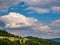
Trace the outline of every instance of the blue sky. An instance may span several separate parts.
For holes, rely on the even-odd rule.
[[[17,35],[24,36],[32,36],[44,38],[60,38],[60,0],[12,0],[14,1],[10,0],[9,1],[7,0],[0,0],[1,4],[0,2],[0,29],[5,29],[9,32],[13,33]]]

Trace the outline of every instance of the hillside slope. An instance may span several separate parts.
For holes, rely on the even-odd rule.
[[[0,36],[8,36],[6,37],[10,36],[8,37],[14,37],[16,35],[11,34],[4,30],[0,30]]]
[[[28,36],[30,37],[20,37],[9,33],[4,30],[0,30],[0,45],[56,45],[60,45],[60,44],[58,44],[58,43],[51,40],[45,39],[34,37]],[[13,35],[13,36],[12,37],[12,35]],[[1,39],[1,37],[2,37],[2,38]]]

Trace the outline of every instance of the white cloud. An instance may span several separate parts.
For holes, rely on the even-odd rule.
[[[12,12],[7,15],[5,15],[0,17],[0,21],[4,22],[5,23],[5,28],[24,28],[24,27],[27,27],[27,28],[30,26],[30,28],[31,30],[35,30],[35,31],[44,31],[44,32],[49,32],[50,31],[50,28],[48,26],[44,26],[44,24],[36,19],[30,18],[18,13]],[[3,24],[2,24],[3,25]],[[27,26],[28,26],[28,27]],[[26,29],[25,29],[26,30]],[[29,30],[29,29],[28,30]]]
[[[7,27],[12,28],[20,27],[25,26],[29,26],[33,25],[36,21],[37,23],[37,19],[33,19],[33,18],[26,17],[18,13],[12,12],[7,15],[3,16],[0,17],[0,21],[3,21],[5,24],[6,29]]]
[[[58,20],[56,20],[51,23],[50,26],[60,26],[60,19]]]
[[[50,32],[51,30],[51,28],[47,26],[41,26],[40,29],[42,31]]]
[[[52,32],[51,28],[47,25],[41,25],[37,24],[39,25],[35,24],[32,28],[32,30],[39,31],[39,32],[43,32],[47,33]]]

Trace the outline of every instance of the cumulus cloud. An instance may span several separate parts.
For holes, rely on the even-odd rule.
[[[12,12],[7,15],[3,16],[0,17],[0,21],[4,22],[5,23],[5,27],[8,28],[8,27],[11,28],[19,27],[26,26],[30,26],[34,24],[36,21],[37,23],[37,19],[33,19],[33,18],[26,17],[18,13]]]
[[[26,30],[31,30],[40,31],[49,32],[50,30],[51,29],[47,26],[44,26],[44,24],[36,19],[30,18],[18,13],[12,12],[7,15],[3,16],[0,17],[0,22],[2,25],[0,27],[8,28],[15,29],[13,28],[17,29]],[[3,23],[5,24],[2,24]],[[5,26],[2,26],[3,25]]]
[[[50,26],[60,26],[60,19],[58,20],[56,20],[51,23]]]

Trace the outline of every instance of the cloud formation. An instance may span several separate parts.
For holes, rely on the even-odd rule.
[[[0,17],[0,29],[4,29],[3,28],[7,30],[9,32],[13,33],[17,35],[24,36],[36,36],[40,37],[41,36],[42,37],[47,36],[45,38],[49,37],[47,38],[52,37],[59,37],[60,31],[60,30],[53,30],[50,26],[46,25],[44,25],[44,23],[39,21],[36,19],[29,17],[27,17],[19,13],[12,12],[7,15],[1,16]],[[59,21],[60,23],[60,20],[57,20],[51,23],[52,24],[53,23],[55,27],[55,24],[58,24]]]
[[[56,20],[51,23],[50,26],[60,26],[60,19],[58,20]]]
[[[5,28],[16,28],[24,26],[31,26],[32,25],[36,22],[38,22],[37,19],[33,19],[33,18],[26,17],[18,13],[12,12],[7,15],[3,16],[0,17],[0,21],[5,23]]]
[[[0,27],[9,28],[14,29],[15,28],[16,29],[27,30],[31,30],[40,31],[49,32],[50,30],[51,29],[47,26],[44,26],[44,24],[36,19],[30,18],[20,14],[18,13],[12,12],[7,15],[3,16],[0,17],[0,23],[1,23]],[[4,26],[3,27],[3,25],[4,25]],[[23,28],[24,28],[25,29],[23,29]]]
[[[49,13],[49,10],[47,9],[36,7],[31,7],[33,6],[29,7],[26,9],[24,10],[35,10],[33,11],[41,14],[48,13]]]
[[[50,27],[46,26],[41,26],[40,29],[42,31],[50,32],[51,31]]]
[[[50,10],[51,12],[51,10],[56,13],[56,12],[60,12],[59,8],[60,6],[60,1],[59,3],[60,0],[35,0],[31,1],[28,1],[28,4],[32,7],[34,7],[29,9],[35,10],[37,13],[49,13]],[[30,2],[31,2],[31,3],[30,4]]]
[[[38,13],[49,13],[49,11],[58,12],[60,12],[59,8],[60,10],[59,6],[60,8],[60,0],[0,0],[0,12],[4,12],[8,10],[8,8],[12,6],[17,5],[22,2],[24,2],[26,6],[27,5],[30,6],[26,9],[30,10],[33,10],[37,12]],[[32,8],[31,9],[31,7],[32,7]]]
[[[55,13],[60,13],[60,6],[58,7],[59,6],[55,7],[52,7],[52,12]]]

